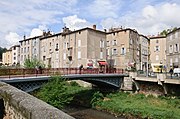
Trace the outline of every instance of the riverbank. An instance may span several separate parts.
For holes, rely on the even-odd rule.
[[[94,108],[95,109],[107,112],[110,114],[117,116],[134,119],[142,118],[165,119],[179,119],[180,115],[180,99],[177,97],[172,98],[170,97],[155,97],[151,95],[147,96],[143,94],[133,94],[121,92],[115,92],[103,93],[96,90],[89,89],[81,87],[76,83],[74,82],[68,83],[56,77],[55,80],[53,80],[46,84],[37,92],[36,96],[41,99],[50,104],[60,109],[62,109],[67,105],[73,105],[75,104]],[[82,113],[87,113],[86,111],[82,111]],[[79,118],[82,119],[87,119],[85,118]],[[78,114],[76,115],[80,115],[82,114]]]

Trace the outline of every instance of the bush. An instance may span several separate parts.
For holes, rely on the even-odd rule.
[[[73,98],[73,96],[67,93],[67,89],[65,79],[61,78],[63,77],[53,76],[55,77],[52,77],[50,81],[42,87],[38,93],[37,94],[38,97],[44,101],[50,104],[55,107],[56,107],[60,109],[64,107],[63,106],[70,103]]]
[[[90,103],[91,103],[92,107],[95,107],[101,100],[102,102],[103,97],[104,98],[103,94],[98,91],[94,93],[93,96],[93,97]]]

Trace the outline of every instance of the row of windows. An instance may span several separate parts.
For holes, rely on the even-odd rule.
[[[174,59],[170,58],[170,66],[174,65],[173,64],[173,60]],[[175,58],[174,61],[176,64],[178,62],[178,58]]]
[[[173,45],[169,45],[169,53],[178,52],[179,50],[179,44],[175,44]],[[173,48],[174,48],[174,49],[173,50]]]
[[[112,43],[113,46],[117,45],[117,40],[113,40]],[[110,46],[111,45],[111,41],[107,41],[107,46]]]
[[[24,52],[22,47],[21,49],[21,53],[28,53],[29,51],[29,47],[26,48],[25,46],[24,50]]]
[[[107,55],[117,55],[118,54],[118,50],[115,48],[113,49],[107,49]],[[120,51],[121,56],[122,55],[125,55],[126,53],[126,48],[122,47]]]

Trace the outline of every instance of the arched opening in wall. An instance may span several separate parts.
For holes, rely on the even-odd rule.
[[[4,102],[2,98],[0,98],[0,119],[3,119],[5,115],[5,111]]]

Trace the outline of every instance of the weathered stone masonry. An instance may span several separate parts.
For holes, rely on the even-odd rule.
[[[16,88],[11,86],[8,84],[1,82],[0,83],[0,97],[2,97],[4,101],[5,112],[7,117],[10,119],[75,119],[60,110],[30,95]],[[0,112],[0,113],[4,113],[2,112]]]

